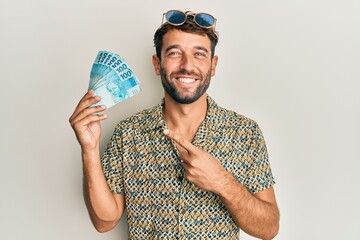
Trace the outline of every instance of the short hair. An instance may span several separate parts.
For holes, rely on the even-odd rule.
[[[197,25],[193,20],[193,16],[189,15],[188,15],[185,22],[182,24],[178,26],[173,25],[165,22],[163,25],[158,28],[154,35],[154,45],[156,49],[156,54],[159,59],[161,59],[161,51],[163,44],[163,36],[168,32],[171,30],[176,29],[184,32],[197,34],[202,36],[207,35],[210,40],[211,44],[211,58],[213,58],[215,53],[215,48],[218,42],[218,34],[213,27],[211,28],[203,28]]]

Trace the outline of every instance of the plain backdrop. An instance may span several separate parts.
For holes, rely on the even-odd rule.
[[[360,96],[360,2],[356,0],[274,0],[270,1],[248,0],[166,0],[132,1],[110,0],[97,1],[89,0],[0,0],[0,71],[1,91],[0,109],[1,113],[0,136],[1,163],[0,172],[0,239],[60,240],[65,239],[127,239],[127,226],[125,217],[113,231],[103,234],[97,233],[90,222],[82,195],[82,168],[79,146],[68,120],[79,100],[87,90],[91,66],[99,49],[118,53],[132,68],[141,81],[143,92],[106,111],[109,117],[103,124],[102,151],[119,120],[158,103],[164,94],[159,79],[154,73],[151,62],[154,51],[152,39],[155,31],[161,23],[162,13],[170,9],[192,10],[211,13],[218,19],[216,27],[220,34],[220,41],[216,53],[219,57],[218,69],[208,92],[218,104],[258,121],[265,137],[276,182],[275,190],[281,213],[281,229],[276,239],[360,239],[360,190],[358,176],[360,165],[359,148]],[[254,239],[242,233],[242,239]]]

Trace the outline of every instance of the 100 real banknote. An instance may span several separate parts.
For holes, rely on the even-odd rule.
[[[141,91],[140,85],[139,81],[131,69],[125,61],[117,54],[105,51],[99,51],[97,56],[93,64],[90,75],[90,80],[88,90],[94,90],[95,94],[93,95],[101,97],[101,101],[91,106],[105,105],[109,108],[122,101],[133,96]]]

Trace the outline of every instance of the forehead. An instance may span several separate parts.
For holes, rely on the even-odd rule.
[[[172,45],[177,45],[181,48],[195,48],[200,46],[201,47],[205,48],[210,52],[211,48],[211,44],[210,40],[207,35],[199,35],[197,34],[184,32],[180,30],[174,29],[166,33],[163,37],[163,43],[162,50],[163,50]]]

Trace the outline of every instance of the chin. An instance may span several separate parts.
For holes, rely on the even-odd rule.
[[[181,104],[190,104],[195,102],[200,98],[201,98],[202,95],[196,94],[195,96],[181,97],[177,94],[170,94],[171,97],[177,102]]]

